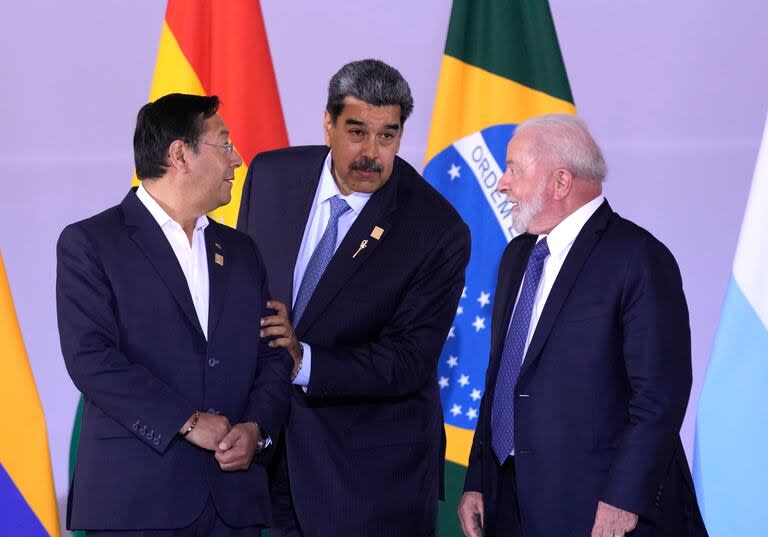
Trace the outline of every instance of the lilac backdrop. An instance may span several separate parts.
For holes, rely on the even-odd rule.
[[[728,277],[768,102],[768,70],[766,66],[768,4],[763,0],[743,0],[727,9],[720,1],[680,2],[550,0],[576,103],[605,150],[610,170],[607,195],[616,210],[651,230],[672,249],[681,267],[691,312],[694,356],[694,389],[682,434],[689,456],[692,451],[695,408]],[[58,344],[54,305],[55,241],[63,225],[117,203],[126,192],[132,170],[131,137],[136,110],[148,97],[165,2],[31,0],[4,4],[0,32],[0,113],[5,125],[0,131],[0,241],[24,337],[47,418],[57,493],[64,504],[67,485],[67,452],[77,394],[64,370]],[[417,108],[408,123],[401,155],[421,168],[450,8],[448,0],[374,2],[261,0],[290,139],[295,144],[321,142],[321,122],[326,80],[345,61],[374,55],[397,66],[411,83]],[[4,443],[13,432],[2,431]]]

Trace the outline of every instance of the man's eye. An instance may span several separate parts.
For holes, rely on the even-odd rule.
[[[391,133],[383,133],[381,136],[386,140],[392,140],[394,137],[395,136]]]
[[[355,137],[359,137],[363,135],[363,132],[359,129],[353,129],[349,131],[351,135]]]

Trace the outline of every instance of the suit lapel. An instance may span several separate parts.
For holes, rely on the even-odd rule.
[[[519,239],[514,251],[509,253],[511,260],[503,272],[499,274],[494,304],[491,346],[491,362],[488,367],[494,372],[498,363],[506,337],[513,309],[523,278],[529,255],[537,239],[537,235],[526,235]]]
[[[173,250],[163,232],[147,209],[136,196],[134,187],[121,204],[125,217],[125,225],[136,227],[131,236],[134,241],[156,270],[160,277],[171,292],[180,307],[201,337],[204,337],[194,306],[185,277]]]
[[[598,209],[590,218],[577,236],[567,256],[550,292],[530,343],[520,374],[524,374],[538,358],[558,316],[581,270],[614,212],[605,200]]]
[[[284,300],[290,311],[292,305],[294,272],[297,259],[306,226],[312,207],[323,165],[327,156],[327,152],[313,165],[304,165],[297,167],[302,172],[297,172],[298,180],[290,182],[286,188],[285,205],[277,207],[277,218],[284,230],[281,236],[285,239],[273,255],[281,257],[286,256],[276,265],[283,268],[270,273],[270,289],[274,297]]]
[[[387,239],[387,231],[390,227],[396,206],[397,179],[395,171],[389,181],[372,195],[339,246],[317,285],[296,328],[299,335],[303,334],[341,289],[349,279],[371,256],[380,243]],[[377,226],[385,231],[378,240],[370,236]],[[360,249],[362,242],[366,241],[364,248]]]
[[[227,254],[226,244],[224,244],[216,230],[217,224],[209,218],[209,224],[205,231],[206,254],[208,262],[209,286],[208,341],[212,340],[212,336],[221,315],[227,288],[232,260]]]

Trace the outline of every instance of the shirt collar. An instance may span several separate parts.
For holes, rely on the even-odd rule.
[[[601,193],[595,198],[582,206],[567,217],[551,230],[550,234],[540,236],[538,240],[546,236],[548,248],[552,257],[561,257],[568,249],[572,244],[585,224],[601,205],[605,198]]]
[[[153,197],[148,192],[141,181],[136,192],[137,197],[144,205],[161,228],[169,224],[180,228],[181,226],[170,217]],[[195,231],[203,230],[208,226],[209,222],[206,215],[202,215],[196,219],[195,227]]]
[[[324,202],[337,195],[346,201],[353,211],[358,215],[361,213],[366,203],[371,196],[371,193],[364,193],[354,192],[347,196],[341,194],[332,174],[332,151],[329,151],[322,169],[319,192],[317,199],[317,204],[318,208]]]

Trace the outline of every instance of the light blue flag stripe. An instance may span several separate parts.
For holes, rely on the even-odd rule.
[[[728,537],[738,535],[764,535],[768,528],[768,508],[765,491],[768,483],[768,331],[732,277],[728,290],[698,410],[694,464],[694,478],[701,509],[711,537]]]

